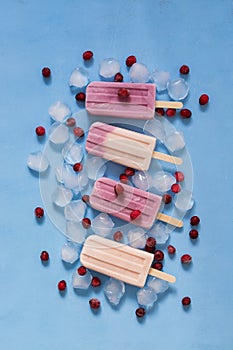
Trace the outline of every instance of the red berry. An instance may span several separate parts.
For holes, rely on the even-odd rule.
[[[126,65],[129,67],[130,67],[135,63],[136,63],[137,60],[135,56],[133,55],[131,55],[127,57],[126,61]]]
[[[73,130],[73,132],[74,136],[78,137],[78,138],[83,136],[84,134],[84,130],[80,127],[75,127]]]
[[[165,204],[169,204],[172,200],[172,198],[171,194],[167,194],[167,193],[163,195],[162,199]]]
[[[176,113],[176,109],[170,108],[169,107],[166,111],[166,115],[169,117],[174,117]]]
[[[82,266],[81,266],[77,269],[77,273],[81,276],[84,276],[87,272],[87,271],[86,267]]]
[[[192,259],[192,258],[189,254],[185,254],[181,256],[181,261],[183,264],[187,264],[191,263]]]
[[[89,50],[85,51],[83,54],[83,58],[84,60],[88,60],[92,59],[93,55],[93,52]]]
[[[193,227],[194,226],[198,225],[200,222],[200,218],[197,216],[193,216],[192,218],[191,216],[190,223]]]
[[[42,218],[44,215],[44,209],[40,207],[36,207],[38,208],[35,208],[34,213],[37,218]]]
[[[161,117],[165,115],[165,112],[163,108],[155,108],[155,111],[156,115]]]
[[[42,73],[43,77],[47,78],[50,77],[51,73],[51,72],[50,68],[46,67],[45,66],[42,70]]]
[[[99,287],[101,284],[101,280],[97,277],[96,276],[92,278],[91,285],[94,287]]]
[[[133,176],[135,174],[135,170],[129,167],[128,166],[125,170],[125,174],[128,176]]]
[[[65,290],[67,285],[66,286],[66,281],[65,280],[61,280],[60,282],[59,280],[57,287],[58,285],[58,290],[60,291],[64,291]]]
[[[89,195],[83,195],[82,197],[82,201],[85,203],[89,203]]]
[[[187,65],[183,65],[179,68],[181,69],[179,70],[181,74],[188,74],[190,70],[188,66]]]
[[[133,210],[130,214],[130,216],[131,220],[135,220],[137,218],[141,215],[141,211],[139,210]]]
[[[181,190],[181,188],[179,184],[173,184],[171,187],[171,191],[175,193],[179,193]]]
[[[113,236],[113,239],[118,242],[121,242],[123,238],[123,233],[120,231],[116,231]]]
[[[119,177],[120,181],[123,183],[127,184],[128,182],[128,176],[125,174],[121,174]]]
[[[118,195],[122,195],[124,192],[124,187],[120,184],[116,184],[114,187],[115,194]]]
[[[182,298],[182,302],[183,306],[187,306],[191,304],[191,298],[187,296]]]
[[[194,229],[192,230],[190,230],[189,235],[191,239],[197,239],[198,237],[198,231]]]
[[[79,172],[83,169],[83,165],[80,163],[76,163],[73,165],[73,169],[75,172]]]
[[[99,309],[100,305],[100,301],[96,298],[93,298],[89,300],[89,304],[92,309]]]
[[[160,250],[156,250],[154,254],[154,259],[158,261],[160,261],[164,259],[164,253]]]
[[[76,120],[73,118],[71,117],[66,120],[66,125],[69,127],[74,127],[76,124]]]
[[[81,92],[80,92],[76,94],[75,97],[76,101],[85,101],[86,97],[85,93]]]
[[[43,126],[40,126],[36,127],[35,131],[38,136],[42,136],[45,135],[45,128]]]
[[[176,250],[176,248],[174,246],[170,245],[168,245],[167,248],[168,254],[172,254],[171,255],[175,254]]]
[[[49,253],[46,251],[42,251],[40,255],[41,262],[42,261],[48,261],[49,259]]]
[[[184,180],[184,174],[180,171],[176,171],[174,174],[177,182],[183,182]]]
[[[144,317],[146,313],[146,310],[144,308],[140,307],[141,308],[137,308],[135,312],[136,316],[140,318]]]
[[[130,94],[129,90],[125,88],[120,88],[118,91],[118,96],[121,98],[127,98]]]
[[[192,113],[189,109],[181,109],[180,112],[180,116],[184,118],[188,118],[187,119],[191,117]]]
[[[160,262],[158,261],[152,264],[152,268],[159,270],[162,270],[163,266],[164,265]]]
[[[83,218],[82,220],[82,224],[85,229],[89,229],[91,225],[91,220],[88,218]]]
[[[123,75],[119,72],[115,74],[114,79],[115,82],[122,82],[123,80]]]
[[[199,103],[200,105],[204,105],[208,103],[209,101],[209,96],[206,94],[202,94],[199,99]]]
[[[156,245],[156,241],[154,237],[148,237],[146,241],[146,245],[149,247],[153,247],[153,249]]]

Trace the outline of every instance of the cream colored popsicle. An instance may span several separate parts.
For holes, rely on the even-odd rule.
[[[90,127],[86,143],[86,149],[90,154],[101,157],[119,164],[141,170],[148,171],[152,158],[175,164],[181,164],[183,159],[155,151],[154,150],[156,143],[156,138],[136,132],[99,122],[95,122]]]
[[[154,258],[153,254],[137,249],[131,247],[96,235],[91,235],[86,239],[80,257],[81,263],[87,268],[120,280],[129,284],[141,287],[145,286],[146,279],[148,274],[173,283],[177,280],[174,276],[152,268],[151,267]]]
[[[86,108],[89,113],[94,115],[109,116],[114,116],[122,118],[145,119],[153,119],[155,114],[155,108],[169,108],[180,109],[184,106],[181,102],[167,101],[155,101],[156,92],[156,88],[155,84],[151,84],[114,82],[91,82],[86,89]],[[126,89],[129,94],[127,98],[123,98],[118,95],[119,89],[123,88]]]

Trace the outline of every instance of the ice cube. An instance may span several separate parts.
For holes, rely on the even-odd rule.
[[[151,280],[150,279],[147,285],[154,290],[155,293],[157,294],[165,292],[169,287],[169,283],[166,281],[153,277]]]
[[[78,88],[80,89],[84,87],[88,84],[89,79],[89,75],[88,71],[81,67],[74,69],[70,77],[69,81],[69,85],[72,87]]]
[[[131,178],[134,185],[136,187],[143,190],[147,191],[148,189],[152,187],[152,179],[149,173],[141,171],[137,171]]]
[[[147,121],[144,126],[143,131],[147,134],[153,135],[154,137],[162,142],[164,142],[165,138],[165,131],[164,126],[161,120],[161,118],[157,117],[153,118],[155,119],[149,120]]]
[[[95,233],[99,235],[104,237],[111,233],[112,230],[114,226],[114,224],[109,215],[105,213],[99,213],[92,221],[92,228]]]
[[[82,290],[88,289],[90,285],[92,280],[92,276],[90,272],[87,270],[85,275],[79,275],[77,271],[78,270],[76,270],[73,275],[73,279],[72,284],[73,284],[73,288],[78,289],[84,289]]]
[[[157,244],[165,244],[168,239],[170,235],[171,230],[167,227],[167,225],[160,222],[156,222],[153,226],[147,233],[149,237],[154,237],[155,239]]]
[[[72,200],[73,194],[71,190],[67,188],[62,185],[59,185],[55,190],[52,195],[52,202],[58,206],[60,207],[64,207]]]
[[[159,193],[164,193],[171,189],[171,187],[176,181],[175,177],[170,174],[166,172],[160,171],[158,171],[153,178],[153,185],[157,191],[161,192]]]
[[[27,161],[27,165],[30,169],[35,171],[41,173],[47,170],[49,166],[49,162],[46,156],[40,151],[36,152],[33,152],[29,154]]]
[[[147,237],[145,233],[145,230],[139,227],[136,227],[136,228],[129,230],[128,235],[128,239],[129,245],[135,248],[144,248],[146,244],[146,241]]]
[[[151,75],[151,80],[156,84],[156,88],[157,92],[161,92],[166,90],[167,89],[167,85],[170,79],[170,73],[166,71],[164,71],[154,70]]]
[[[117,305],[119,304],[125,292],[125,286],[123,282],[113,278],[109,278],[105,283],[104,288],[104,293],[110,303],[116,306]]]
[[[64,184],[66,188],[73,190],[76,193],[80,192],[79,191],[79,185],[78,176],[73,170],[70,166],[65,164],[65,165],[62,166],[56,169],[56,177],[58,182]]]
[[[184,137],[182,132],[175,131],[175,132],[167,136],[166,137],[164,143],[167,148],[172,152],[178,151],[183,149],[185,146],[185,142]]]
[[[69,131],[68,127],[63,124],[56,122],[57,123],[53,123],[49,130],[48,135],[49,133],[49,140],[53,143],[59,145],[63,144],[68,141],[69,137]]]
[[[87,173],[87,176],[92,180],[96,180],[99,178],[103,177],[105,173],[107,168],[105,164],[106,162],[106,161],[99,157],[94,157],[96,156],[91,157],[91,156],[87,158],[85,162],[84,168]]]
[[[120,72],[120,64],[116,59],[112,58],[106,58],[100,62],[99,71],[99,75],[107,79],[112,78],[114,77],[116,73]]]
[[[61,253],[61,259],[65,262],[72,264],[76,261],[77,261],[79,257],[79,253],[77,245],[76,245],[71,242],[67,242],[62,246]]]
[[[71,241],[76,243],[81,244],[83,243],[86,237],[87,233],[87,229],[84,228],[82,224],[82,222],[68,221],[66,223],[66,235]]]
[[[153,289],[150,287],[146,286],[142,288],[137,292],[137,298],[138,304],[144,307],[148,310],[153,307],[153,306],[157,299],[157,296]]]
[[[71,113],[71,112],[68,106],[63,103],[59,101],[58,101],[49,107],[48,113],[53,120],[60,123],[64,121],[64,119],[68,117]]]
[[[79,222],[84,218],[86,211],[87,207],[85,203],[81,200],[80,200],[71,201],[71,202],[65,206],[64,211],[65,216],[66,220],[70,221],[74,221]]]
[[[77,143],[68,143],[63,147],[62,151],[62,155],[64,159],[68,164],[72,164],[72,165],[76,163],[80,163],[83,157],[83,150],[81,145]]]
[[[181,78],[179,78],[168,82],[167,87],[168,95],[174,100],[182,100],[186,98],[189,92],[189,86],[187,82],[183,79]]]
[[[148,69],[144,64],[138,63],[134,63],[130,69],[129,72],[130,80],[135,83],[144,83],[148,82],[148,81],[150,77],[150,73]]]
[[[189,210],[193,207],[194,203],[194,201],[192,197],[192,193],[191,191],[186,189],[182,189],[175,197],[175,206],[178,210],[182,211],[186,212],[185,211]]]

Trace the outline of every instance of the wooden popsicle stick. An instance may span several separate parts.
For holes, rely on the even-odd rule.
[[[156,218],[157,219],[159,220],[167,223],[180,228],[183,227],[183,223],[182,220],[178,219],[175,218],[170,216],[163,213],[161,213],[159,212]]]
[[[177,165],[181,165],[183,161],[182,159],[174,156],[169,155],[155,151],[154,151],[152,155],[152,159],[153,158],[167,162],[172,163]]]
[[[158,108],[169,108],[178,109],[182,109],[183,105],[183,103],[182,102],[168,101],[160,101],[156,100],[155,103],[155,107]]]
[[[169,282],[174,283],[176,281],[176,277],[174,276],[161,271],[153,268],[150,268],[148,274],[152,276],[156,277]]]

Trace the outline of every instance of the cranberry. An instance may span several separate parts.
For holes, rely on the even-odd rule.
[[[176,109],[170,108],[169,107],[166,111],[166,115],[169,117],[174,117],[176,113]]]
[[[120,231],[116,231],[113,236],[113,239],[118,242],[121,242],[123,238],[123,233]]]
[[[40,255],[41,262],[42,261],[48,261],[49,259],[49,253],[46,251],[42,251]]]
[[[119,72],[115,74],[114,79],[115,82],[122,82],[123,80],[123,75]]]
[[[81,266],[77,269],[77,273],[81,276],[82,276],[86,275],[87,271],[86,267],[82,266]]]
[[[136,316],[140,318],[144,317],[146,313],[146,310],[144,308],[140,307],[141,308],[137,308],[135,312]]]
[[[75,97],[76,101],[85,101],[86,97],[85,93],[81,92],[80,92],[76,94]]]
[[[181,190],[181,188],[179,184],[173,184],[171,187],[171,191],[175,193],[179,193]]]
[[[73,132],[74,136],[80,138],[78,137],[82,137],[84,134],[84,130],[80,127],[75,127],[73,130]]]
[[[168,254],[172,254],[171,255],[175,254],[176,250],[176,248],[174,246],[170,245],[168,245],[167,248]]]
[[[117,195],[122,195],[124,192],[124,188],[121,184],[117,184],[114,186],[114,190],[116,194]]]
[[[91,285],[94,287],[99,287],[101,284],[101,280],[97,277],[96,276],[92,278]]]
[[[165,112],[163,108],[156,108],[155,111],[156,115],[161,117],[165,115]]]
[[[85,203],[89,203],[89,195],[85,195],[85,193],[82,197],[82,201]]]
[[[153,247],[153,249],[156,245],[156,241],[154,237],[148,237],[146,241],[146,245],[149,247]]]
[[[185,74],[184,75],[189,73],[190,70],[188,66],[186,65],[182,65],[179,70],[181,74]]]
[[[182,302],[183,306],[187,306],[191,304],[191,298],[187,296],[182,298]]]
[[[194,229],[192,230],[190,230],[189,235],[191,239],[197,239],[198,237],[198,231]]]
[[[153,263],[152,268],[159,270],[162,270],[163,266],[163,264],[162,263],[157,261],[158,262]]]
[[[189,254],[185,254],[181,256],[181,261],[183,264],[187,264],[191,263],[192,259],[192,258]]]
[[[125,174],[121,174],[119,177],[120,181],[125,184],[129,183],[128,182],[128,176]]]
[[[209,101],[209,96],[206,94],[202,94],[199,99],[199,103],[200,105],[204,105],[208,103]]]
[[[184,180],[184,174],[180,171],[176,171],[174,174],[177,182],[183,182]]]
[[[128,166],[125,170],[125,174],[128,176],[133,176],[135,174],[135,170],[129,167]]]
[[[46,67],[45,66],[42,70],[42,74],[44,78],[49,78],[51,76],[51,72],[50,68]]]
[[[193,227],[194,226],[198,225],[200,222],[200,218],[197,216],[193,216],[192,218],[191,216],[190,223]]]
[[[45,128],[43,126],[40,126],[36,127],[35,131],[38,136],[44,136],[45,134]]]
[[[191,117],[192,116],[192,112],[188,109],[181,109],[180,112],[180,116],[187,119]]]
[[[64,291],[65,290],[67,285],[65,280],[61,280],[60,282],[59,280],[57,287],[58,285],[58,290],[60,291]]]
[[[154,259],[158,261],[160,261],[164,259],[164,253],[160,250],[156,250],[154,254]]]
[[[135,63],[136,63],[137,60],[135,56],[133,55],[131,55],[127,57],[126,61],[126,65],[129,67],[130,67]]]
[[[92,309],[99,309],[100,305],[100,301],[96,298],[93,298],[89,300],[89,304]]]
[[[84,60],[88,60],[92,59],[93,55],[93,52],[89,50],[88,50],[84,52],[83,55],[82,54]]]
[[[118,96],[122,98],[127,98],[130,94],[129,90],[125,88],[120,88],[118,91]]]
[[[165,204],[169,204],[172,200],[172,198],[171,194],[167,194],[167,193],[163,195],[162,199]]]
[[[91,220],[88,218],[83,218],[82,220],[82,224],[85,229],[89,229],[91,225]]]
[[[80,163],[76,163],[73,165],[73,169],[75,172],[79,172],[83,169],[83,165]]]
[[[40,207],[36,207],[34,211],[34,213],[37,219],[38,218],[42,218],[44,215],[44,209]]]
[[[135,220],[137,218],[141,215],[141,211],[139,210],[133,210],[130,214],[130,216],[131,220]]]
[[[76,125],[76,121],[75,118],[70,117],[70,119],[69,117],[66,121],[66,125],[69,127],[74,127]]]

